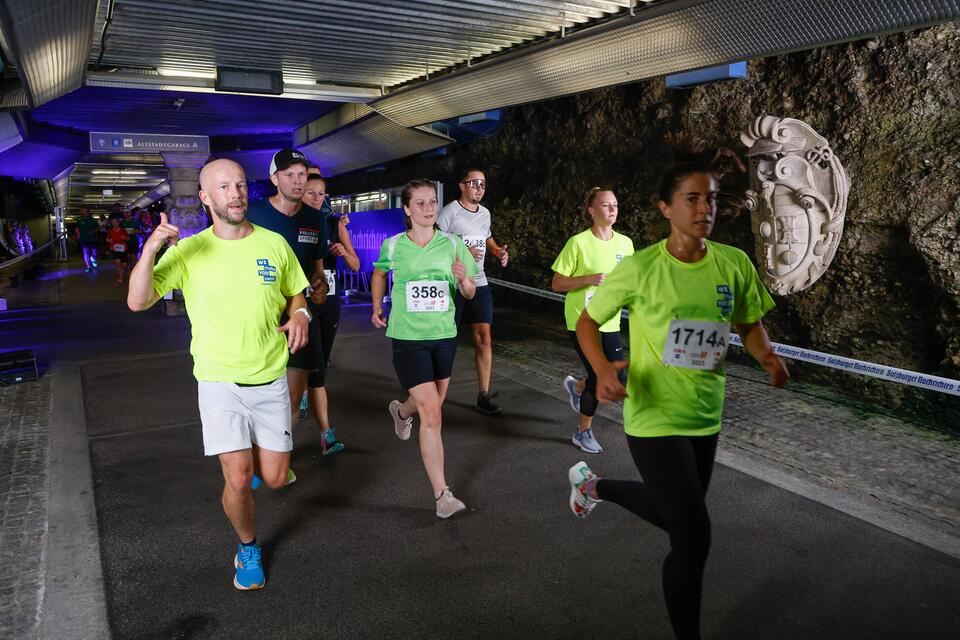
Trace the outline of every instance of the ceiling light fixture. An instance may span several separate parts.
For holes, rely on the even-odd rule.
[[[158,68],[157,71],[161,76],[172,77],[202,78],[207,79],[216,79],[216,73],[212,71],[199,71],[178,69],[162,68]]]

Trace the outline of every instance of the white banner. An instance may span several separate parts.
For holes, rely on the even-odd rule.
[[[850,358],[833,355],[808,349],[775,343],[771,343],[776,353],[784,357],[869,376],[916,387],[960,396],[960,381],[915,372]],[[730,343],[742,347],[739,335],[730,333]]]

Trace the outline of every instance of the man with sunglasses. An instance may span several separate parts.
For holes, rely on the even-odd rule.
[[[476,261],[478,273],[475,277],[476,292],[472,300],[467,300],[458,293],[455,301],[457,326],[469,325],[476,351],[475,358],[478,386],[477,410],[488,415],[499,415],[502,409],[492,401],[496,394],[490,394],[489,389],[492,365],[492,347],[491,328],[493,313],[492,295],[483,267],[487,251],[498,260],[504,268],[508,262],[507,244],[499,246],[492,236],[490,211],[480,204],[485,193],[487,184],[484,172],[475,168],[469,168],[461,174],[459,182],[460,197],[446,205],[440,212],[437,222],[440,230],[461,237]]]

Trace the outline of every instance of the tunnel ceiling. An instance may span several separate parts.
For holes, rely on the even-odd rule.
[[[84,87],[31,111],[31,120],[54,126],[88,131],[121,131],[220,136],[253,135],[290,132],[313,118],[317,118],[338,107],[339,103],[308,100],[279,99],[268,97],[212,93],[97,87]]]
[[[37,128],[76,134],[96,130],[213,135],[221,151],[258,153],[294,139],[310,156],[345,149],[352,155],[327,163],[335,173],[369,160],[383,162],[452,142],[419,126],[463,115],[741,59],[756,58],[960,19],[960,0],[671,0],[640,1],[472,0],[453,2],[442,0],[327,0],[321,3],[302,0],[169,0],[0,0],[0,41],[9,73],[16,70],[20,81],[0,85],[0,110],[18,110],[24,101],[34,108],[25,120]],[[279,73],[283,80],[282,94],[268,96],[215,91],[217,67],[234,67]],[[39,144],[27,130],[3,153],[17,159],[48,151],[62,163],[81,157],[87,150],[46,138]],[[373,137],[391,130],[389,145]],[[350,116],[366,103],[364,118]],[[79,67],[85,87],[76,88]],[[69,192],[80,194],[84,180]]]
[[[106,211],[115,203],[128,205],[167,180],[167,170],[159,154],[89,154],[75,165],[69,176],[67,205],[72,213],[83,207],[99,212]],[[104,194],[104,190],[112,191],[112,194]]]

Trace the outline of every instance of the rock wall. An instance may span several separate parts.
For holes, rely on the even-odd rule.
[[[549,267],[567,237],[583,228],[579,213],[584,192],[593,185],[613,187],[621,204],[618,228],[643,246],[665,236],[669,229],[651,203],[657,178],[667,159],[663,136],[667,131],[688,130],[742,153],[738,132],[759,114],[781,115],[805,120],[832,143],[852,182],[843,241],[829,270],[810,290],[777,300],[778,306],[766,321],[776,341],[960,380],[960,243],[960,64],[960,25],[954,24],[751,62],[749,79],[668,92],[660,79],[509,109],[504,129],[491,139],[451,149],[449,155],[392,162],[383,173],[346,175],[331,181],[332,193],[346,193],[399,184],[420,175],[444,180],[447,200],[455,196],[457,171],[472,164],[485,169],[489,182],[485,204],[492,210],[495,236],[512,247],[508,279],[545,288],[551,276]],[[855,396],[872,398],[912,412],[939,427],[960,428],[960,398],[800,364],[793,366],[796,377],[830,383]],[[719,222],[713,238],[754,253],[748,213],[738,219]],[[746,189],[745,175],[736,188]]]

